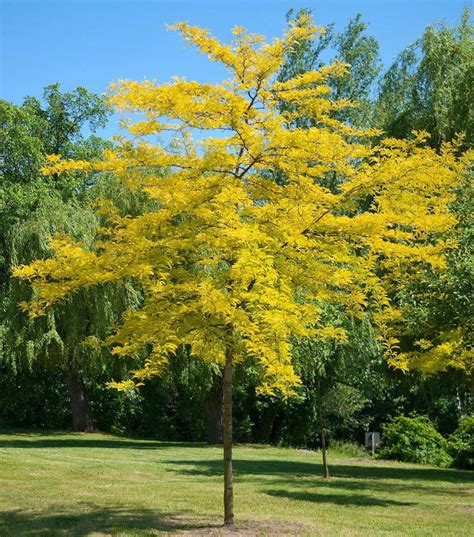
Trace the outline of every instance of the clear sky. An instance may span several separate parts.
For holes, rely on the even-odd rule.
[[[458,20],[464,6],[470,4],[468,0],[173,0],[0,0],[0,97],[20,104],[25,95],[40,96],[42,88],[49,83],[61,82],[65,91],[80,85],[99,93],[104,92],[110,82],[121,78],[169,80],[173,75],[185,76],[189,79],[219,81],[222,74],[217,67],[184,45],[176,33],[166,30],[166,24],[184,20],[211,29],[214,34],[225,39],[230,37],[230,27],[238,25],[268,36],[279,36],[285,26],[285,14],[290,8],[313,7],[316,23],[324,25],[334,21],[337,29],[342,30],[349,18],[361,12],[369,25],[369,32],[379,39],[383,63],[388,64],[401,49],[416,39],[427,25],[433,21],[443,19],[452,25]]]

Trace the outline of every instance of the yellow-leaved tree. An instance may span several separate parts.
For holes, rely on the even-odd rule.
[[[443,233],[455,223],[448,209],[463,163],[454,158],[455,148],[447,144],[440,153],[423,145],[424,135],[415,133],[411,141],[388,139],[373,148],[366,140],[375,132],[359,132],[334,119],[334,111],[353,104],[328,100],[327,79],[346,73],[349,66],[336,63],[280,83],[275,80],[286,54],[301,40],[321,31],[304,15],[281,38],[269,42],[236,26],[231,44],[222,44],[205,30],[180,23],[173,27],[210,59],[224,64],[229,76],[222,84],[208,84],[177,78],[169,83],[121,81],[112,86],[110,99],[117,110],[130,114],[127,137],[123,137],[97,161],[68,161],[52,154],[48,173],[113,172],[130,187],[141,189],[156,201],[155,210],[136,217],[122,216],[113,206],[102,205],[108,221],[99,231],[95,249],[88,250],[64,236],[51,241],[54,257],[16,268],[14,276],[32,281],[35,298],[22,306],[34,316],[83,287],[129,279],[137,280],[145,293],[142,308],[126,313],[120,326],[107,342],[118,356],[146,354],[143,367],[118,386],[125,388],[160,372],[179,345],[188,345],[194,355],[224,365],[224,524],[233,525],[232,446],[232,370],[237,360],[254,360],[262,372],[261,392],[291,395],[301,382],[292,367],[292,340],[303,337],[345,338],[343,330],[324,322],[320,304],[337,303],[349,315],[361,315],[370,306],[383,332],[384,322],[398,315],[388,300],[380,274],[408,263],[443,264]],[[174,135],[172,144],[152,144],[149,136],[171,131]],[[311,128],[300,129],[294,121],[299,116],[313,119]],[[387,337],[387,350],[395,342]]]

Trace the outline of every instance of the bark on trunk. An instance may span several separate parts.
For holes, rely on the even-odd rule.
[[[214,379],[213,384],[206,400],[206,414],[207,436],[208,445],[222,445],[223,441],[223,376],[215,376]]]
[[[322,454],[323,468],[323,475],[324,479],[329,479],[329,469],[327,459],[326,443],[325,430],[325,425],[323,411],[322,396],[320,376],[319,371],[317,375],[318,391],[318,410],[320,426],[320,434]]]
[[[233,352],[230,342],[226,350],[225,361],[223,391],[223,440],[224,462],[224,526],[233,526],[234,522],[233,505],[233,483],[232,460],[232,444],[233,440],[232,425],[232,398],[233,386],[232,382],[233,370]]]
[[[87,399],[85,393],[84,385],[79,374],[68,367],[65,371],[65,377],[69,392],[70,402],[70,406],[72,415],[73,431],[89,432],[94,429],[92,421],[89,414],[89,408]]]

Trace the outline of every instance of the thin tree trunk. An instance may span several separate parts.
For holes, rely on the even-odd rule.
[[[89,407],[85,392],[84,385],[79,374],[69,367],[65,368],[65,377],[69,392],[71,413],[72,413],[73,429],[74,431],[89,432],[94,429],[92,421],[89,412]]]
[[[232,424],[232,397],[233,387],[232,383],[233,369],[233,350],[230,342],[228,342],[225,355],[224,381],[223,386],[223,440],[224,462],[224,526],[233,526],[234,522],[233,503],[233,482],[232,459],[232,445],[233,441]]]
[[[206,401],[206,414],[207,440],[209,445],[222,445],[223,441],[223,377],[220,375],[216,375]]]
[[[325,432],[325,427],[323,411],[321,384],[320,375],[319,370],[317,374],[318,394],[318,410],[320,426],[320,433],[322,454],[323,466],[323,475],[324,479],[329,479],[329,469],[327,461],[326,439]]]

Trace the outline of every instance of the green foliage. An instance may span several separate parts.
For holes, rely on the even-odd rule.
[[[473,415],[461,418],[459,427],[448,439],[448,451],[453,458],[453,466],[466,469],[474,469],[474,417]]]
[[[44,154],[42,140],[38,137],[45,124],[22,107],[18,107],[4,100],[0,100],[0,174],[2,181],[9,181],[24,184],[36,175],[43,161]]]
[[[334,79],[332,84],[335,99],[347,99],[357,103],[357,107],[344,110],[338,113],[338,118],[356,126],[368,126],[372,114],[373,106],[371,94],[376,80],[380,72],[379,44],[375,37],[366,35],[367,23],[362,20],[361,13],[349,21],[344,31],[336,35],[333,45],[336,51],[336,59],[350,64],[350,71],[346,76]]]
[[[68,233],[90,248],[95,238],[95,231],[99,223],[92,206],[97,196],[95,183],[100,184],[100,194],[104,194],[112,179],[106,176],[89,178],[85,174],[61,178],[55,175],[43,175],[42,170],[47,153],[58,153],[71,158],[93,158],[110,144],[93,135],[97,129],[104,126],[110,111],[103,98],[80,87],[69,93],[61,93],[59,83],[45,87],[42,100],[27,96],[21,107],[0,100],[0,363],[9,367],[13,376],[6,387],[14,393],[16,383],[29,390],[26,417],[17,411],[19,423],[47,423],[53,427],[52,416],[57,416],[56,425],[64,423],[63,416],[70,416],[69,404],[64,397],[57,401],[57,411],[47,411],[35,402],[49,398],[50,390],[42,381],[42,375],[51,374],[53,390],[67,389],[67,383],[57,384],[54,379],[68,371],[80,379],[100,378],[108,364],[108,351],[96,345],[88,347],[83,344],[83,339],[105,337],[124,309],[123,304],[139,303],[140,294],[126,282],[121,286],[105,286],[92,292],[82,293],[63,305],[53,308],[45,319],[32,321],[18,309],[18,302],[32,298],[30,289],[10,276],[11,265],[51,256],[49,242],[56,233]],[[120,407],[103,393],[101,408],[97,414],[101,428],[108,430],[122,420]],[[92,406],[97,406],[97,381],[88,383]],[[15,411],[11,401],[5,405],[5,419]],[[109,187],[109,195],[126,199],[124,191],[117,193]],[[115,406],[117,418],[104,410]],[[103,422],[106,415],[110,417],[109,423]],[[25,383],[28,373],[32,380]]]
[[[208,364],[199,359],[191,358],[186,349],[180,349],[178,353],[171,357],[169,366],[162,376],[155,378],[148,379],[140,390],[143,399],[141,416],[137,426],[137,432],[145,436],[167,440],[203,441],[206,437],[206,429],[204,415],[204,401],[210,381]]]
[[[84,293],[60,307],[53,308],[47,319],[32,321],[19,311],[18,302],[32,297],[29,288],[8,275],[11,265],[48,257],[51,253],[48,243],[56,233],[72,235],[89,248],[93,243],[99,221],[92,206],[97,196],[120,199],[123,208],[136,210],[141,200],[136,200],[123,189],[117,191],[113,177],[104,174],[94,178],[94,185],[88,177],[62,178],[43,175],[40,170],[46,153],[59,152],[72,158],[90,158],[99,154],[108,144],[97,137],[84,135],[84,129],[91,133],[104,125],[110,112],[103,98],[80,87],[69,93],[61,93],[59,83],[45,88],[42,101],[32,97],[25,98],[23,106],[17,107],[4,101],[0,102],[0,244],[2,262],[3,289],[0,288],[0,324],[3,338],[0,347],[0,360],[16,368],[18,362],[29,363],[33,360],[50,369],[69,367],[87,374],[103,372],[105,351],[99,347],[85,347],[81,342],[88,337],[105,337],[120,315],[124,304],[138,303],[141,295],[127,282],[121,286],[105,286],[93,292]]]
[[[379,452],[379,457],[415,463],[428,464],[440,466],[448,466],[451,460],[447,452],[447,442],[436,430],[428,418],[421,416],[412,418],[403,416],[399,416],[390,423],[384,427],[383,436],[382,438],[384,445],[383,449]]]
[[[350,71],[343,76],[331,77],[328,82],[331,92],[328,97],[332,100],[346,99],[359,104],[354,108],[349,108],[337,111],[334,115],[339,120],[358,127],[364,127],[368,126],[372,112],[372,103],[371,94],[380,71],[379,45],[375,37],[366,34],[367,26],[360,13],[351,19],[342,32],[336,32],[332,23],[326,26],[326,32],[322,35],[318,34],[309,39],[303,39],[287,53],[285,64],[281,67],[278,80],[285,81],[309,71],[320,68],[323,64],[321,56],[329,54],[332,60],[336,60],[350,65]],[[310,14],[312,10],[302,9],[295,12],[291,9],[287,15],[288,22],[295,23],[302,14]],[[302,117],[297,120],[299,126],[310,126],[313,121]]]
[[[58,219],[59,213],[78,209],[76,203],[79,195],[87,185],[86,177],[63,178],[42,175],[40,170],[43,165],[46,153],[58,152],[77,158],[97,156],[107,144],[95,136],[85,137],[82,133],[86,128],[92,133],[104,124],[110,112],[103,99],[80,87],[69,93],[61,93],[59,83],[45,88],[42,101],[31,97],[26,97],[22,106],[16,106],[0,99],[0,285],[9,285],[9,269],[13,263],[21,262],[22,257],[13,258],[13,243],[16,239],[17,226],[27,224],[31,217],[41,220],[42,230],[50,233],[56,231],[73,232],[77,230],[64,229],[64,225],[56,226],[52,223]],[[44,242],[49,235],[43,232],[43,237],[36,239],[33,232],[33,243],[29,249],[31,255],[44,255]],[[50,223],[50,205],[55,205]],[[39,252],[36,244],[39,240],[43,245]]]
[[[364,429],[364,411],[368,403],[376,394],[376,386],[381,387],[380,380],[384,366],[379,343],[376,337],[376,333],[368,318],[357,320],[353,318],[345,318],[341,311],[326,309],[326,315],[330,316],[347,332],[347,340],[336,343],[328,339],[319,341],[310,339],[301,342],[295,346],[297,369],[302,378],[304,387],[299,401],[295,402],[294,416],[292,420],[297,427],[306,427],[306,445],[319,447],[319,401],[320,397],[329,444],[335,439],[352,440],[361,436]],[[298,418],[305,414],[304,423]]]
[[[44,154],[60,154],[68,158],[91,158],[100,154],[101,149],[107,145],[105,141],[97,137],[85,138],[84,133],[85,126],[91,134],[105,126],[111,111],[102,96],[89,92],[85,87],[78,87],[72,92],[61,92],[59,83],[55,83],[44,88],[42,101],[34,97],[25,97],[22,108],[40,122],[41,128],[35,134],[41,141]]]
[[[28,427],[52,429],[57,428],[68,428],[70,421],[70,413],[67,392],[63,377],[59,371],[50,371],[38,368],[33,370],[25,368],[13,372],[10,366],[0,364],[0,427]]]
[[[428,26],[423,35],[400,54],[394,63],[386,72],[381,80],[380,89],[375,115],[377,124],[385,130],[388,135],[403,138],[409,136],[412,130],[427,130],[431,135],[431,142],[434,147],[440,147],[442,142],[452,140],[456,133],[462,132],[466,133],[465,146],[469,147],[473,143],[474,123],[474,110],[472,106],[474,99],[474,46],[473,35],[474,27],[471,21],[471,12],[466,7],[458,27],[448,28],[443,22]]]
[[[3,262],[7,265],[10,261],[8,255],[8,239],[13,225],[27,218],[45,198],[56,197],[65,200],[75,198],[83,185],[78,179],[51,177],[44,176],[39,170],[44,164],[44,156],[51,153],[59,153],[72,158],[91,158],[98,155],[109,144],[96,136],[85,137],[83,132],[86,128],[92,134],[105,124],[110,112],[103,98],[80,87],[69,93],[61,93],[59,83],[45,87],[42,100],[32,97],[25,97],[23,105],[17,106],[0,99],[0,230]]]

